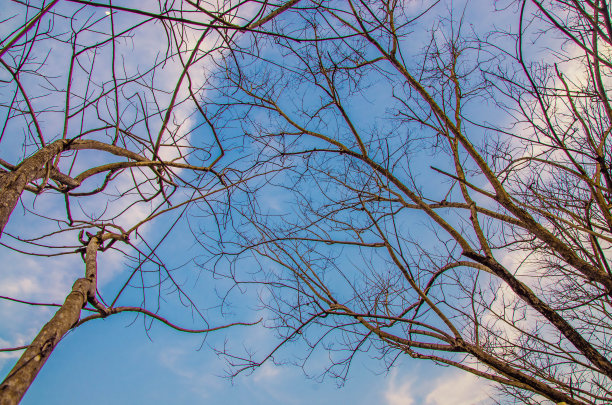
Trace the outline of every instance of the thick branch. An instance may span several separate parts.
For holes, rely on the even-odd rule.
[[[0,386],[0,405],[11,405],[19,403],[56,346],[69,330],[78,322],[82,308],[87,303],[89,295],[96,290],[95,282],[96,278],[95,263],[96,254],[102,239],[96,236],[90,239],[87,247],[86,264],[86,278],[77,279],[64,303],[49,322],[44,326],[5,379]]]

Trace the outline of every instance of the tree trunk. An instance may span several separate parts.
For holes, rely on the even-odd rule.
[[[89,241],[86,251],[86,277],[77,279],[70,293],[63,304],[53,317],[41,330],[0,386],[0,405],[9,405],[18,404],[57,345],[69,330],[78,322],[82,309],[89,300],[97,302],[95,298],[97,275],[96,261],[97,251],[103,239],[99,236],[94,236]]]
[[[69,142],[65,140],[58,140],[42,148],[32,156],[27,158],[12,171],[0,174],[0,237],[11,214],[27,184],[34,180],[43,176],[46,171],[50,173],[52,159],[68,147]]]

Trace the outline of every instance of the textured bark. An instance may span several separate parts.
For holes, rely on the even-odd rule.
[[[129,163],[117,163],[113,165],[105,165],[88,170],[76,179],[62,173],[55,167],[51,165],[56,156],[67,150],[95,150],[108,152],[116,156],[125,157],[134,161],[149,163],[153,166],[161,165],[159,162],[150,162],[145,158],[127,149],[93,140],[78,140],[58,140],[42,148],[32,156],[24,160],[14,170],[0,174],[0,237],[11,214],[26,186],[32,181],[45,177],[55,180],[70,189],[78,187],[83,179],[92,174],[110,170],[115,167],[129,166]]]
[[[494,369],[501,374],[528,387],[532,391],[540,394],[545,397],[554,401],[555,403],[569,405],[584,405],[585,403],[577,400],[560,391],[555,389],[549,385],[534,378],[509,365],[505,362],[487,353],[477,346],[466,344],[463,348],[479,360]]]
[[[86,263],[86,277],[78,279],[74,284],[72,290],[63,304],[53,317],[41,330],[0,386],[0,405],[9,405],[18,404],[61,339],[79,320],[81,311],[88,300],[95,300],[96,281],[97,277],[96,260],[96,254],[101,242],[100,238],[96,236],[91,239],[87,246]]]
[[[18,404],[21,399],[52,352],[61,339],[79,319],[81,310],[85,303],[90,282],[83,278],[76,281],[71,292],[60,309],[56,313],[54,317],[45,325],[9,374],[0,387],[0,405]]]
[[[0,405],[17,404],[26,392],[58,343],[63,337],[79,320],[82,308],[89,301],[104,317],[110,313],[96,298],[97,274],[97,252],[103,240],[110,239],[123,240],[125,235],[107,234],[91,237],[87,246],[85,260],[86,268],[85,277],[76,280],[70,293],[64,303],[49,322],[45,325],[0,386]],[[54,160],[66,150],[86,149],[103,151],[141,163],[149,163],[146,158],[123,148],[91,140],[65,140],[61,139],[45,146],[15,167],[11,171],[0,173],[0,237],[15,207],[28,184],[38,179],[53,180],[62,185],[68,190],[79,186],[82,178],[75,179],[60,172],[54,165]],[[102,170],[94,170],[93,173],[109,170],[106,166],[101,166]],[[86,171],[83,176],[87,177],[90,171]],[[154,165],[158,162],[150,162]]]
[[[595,348],[574,328],[560,315],[531,291],[528,287],[515,277],[511,273],[492,258],[481,256],[468,251],[464,255],[488,267],[499,277],[506,282],[509,287],[523,300],[548,320],[552,324],[595,366],[604,374],[612,377],[612,362],[606,358]]]
[[[0,237],[4,228],[12,212],[25,188],[28,183],[41,177],[46,173],[51,171],[49,165],[54,157],[63,151],[68,147],[69,142],[65,140],[58,140],[44,147],[30,157],[26,159],[13,171],[0,174]]]

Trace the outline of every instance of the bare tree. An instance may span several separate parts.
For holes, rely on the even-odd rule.
[[[63,305],[29,345],[1,350],[26,350],[0,387],[0,404],[18,403],[57,344],[69,330],[89,320],[132,311],[162,322],[180,331],[202,333],[228,326],[212,327],[156,251],[191,205],[204,204],[214,212],[216,201],[226,201],[232,190],[254,175],[232,152],[239,144],[235,139],[220,139],[199,99],[207,86],[205,79],[215,60],[231,49],[239,35],[255,31],[262,34],[264,25],[297,2],[259,3],[254,7],[249,1],[205,2],[183,1],[134,3],[134,8],[80,0],[45,2],[22,1],[3,3],[0,56],[0,113],[3,117],[0,135],[0,245],[26,257],[83,256],[84,276],[76,280]],[[130,267],[119,292],[104,291],[98,284],[98,254],[109,250],[119,252]],[[200,329],[183,328],[159,315],[162,291],[168,287],[199,319]],[[142,291],[140,301],[131,306],[117,304],[133,286]],[[2,299],[29,305],[48,305],[3,295]],[[143,272],[156,274],[157,282],[145,283]],[[155,227],[154,237],[142,229],[146,226]],[[92,314],[81,320],[83,308]],[[16,210],[24,214],[14,221]]]
[[[494,382],[503,398],[529,403],[595,404],[612,402],[612,351],[610,327],[612,212],[612,164],[610,90],[612,27],[607,1],[524,1],[502,5],[490,27],[468,4],[462,9],[403,1],[350,1],[302,3],[276,19],[277,36],[232,49],[218,73],[218,90],[208,95],[208,107],[217,106],[216,119],[220,126],[236,123],[259,145],[257,161],[285,170],[267,178],[271,183],[230,208],[236,237],[224,240],[219,251],[218,272],[224,271],[226,260],[232,265],[226,275],[240,286],[258,284],[269,318],[267,326],[279,332],[279,346],[262,359],[226,352],[237,373],[279,358],[282,347],[296,341],[308,348],[298,362],[305,367],[315,350],[329,351],[331,362],[325,372],[344,379],[357,352],[375,352],[390,367],[402,354],[456,367]],[[241,271],[242,258],[258,259],[261,271],[254,274]],[[201,243],[211,247],[219,238],[201,238]]]

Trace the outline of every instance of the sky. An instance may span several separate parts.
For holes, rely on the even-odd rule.
[[[333,381],[318,382],[306,378],[297,367],[278,367],[266,364],[251,375],[237,378],[233,383],[219,376],[219,371],[223,366],[209,350],[196,351],[199,342],[156,330],[152,342],[143,337],[142,327],[126,327],[125,320],[110,318],[99,324],[93,324],[74,332],[64,340],[42,371],[24,399],[23,404],[59,404],[87,402],[93,404],[150,404],[185,403],[227,404],[232,403],[265,404],[325,404],[334,403],[403,405],[420,404],[443,405],[452,397],[454,403],[463,405],[485,403],[487,392],[475,378],[447,368],[435,367],[423,362],[404,362],[389,373],[377,374],[375,363],[366,359],[357,361],[346,384],[339,389]]]
[[[437,405],[452,403],[456,405],[487,404],[493,392],[486,382],[453,369],[403,357],[389,370],[378,360],[363,354],[357,356],[345,384],[340,388],[334,379],[319,380],[316,361],[325,364],[326,358],[316,359],[309,379],[300,368],[289,364],[281,366],[268,363],[251,373],[228,379],[226,363],[212,350],[227,344],[252,348],[259,357],[275,342],[270,330],[260,327],[237,327],[207,336],[180,333],[157,323],[144,324],[142,317],[119,313],[106,319],[89,322],[70,332],[57,347],[23,400],[23,404],[63,404],[87,402],[91,404],[152,404],[185,403],[225,404],[238,402],[252,404],[323,404],[334,403],[404,405],[420,404]],[[62,302],[74,280],[82,274],[83,266],[79,256],[48,258],[27,257],[0,246],[0,295],[44,302]],[[199,255],[187,224],[181,223],[162,247],[170,267],[181,268],[177,272],[192,293],[197,291],[197,304],[207,309],[211,326],[215,326],[216,283],[222,283],[205,273],[201,275],[187,258]],[[16,346],[26,344],[53,313],[52,309],[27,307],[0,299],[0,346]],[[125,279],[128,267],[120,254],[108,253],[100,257],[100,287],[115,292]],[[130,43],[132,60],[123,61],[129,70],[131,62],[153,60],[159,53],[160,33],[144,28]],[[18,207],[11,218],[6,232],[17,233],[38,230],[39,222]],[[164,304],[162,313],[179,323],[190,324],[192,315],[189,311],[182,311],[176,297]],[[44,212],[61,212],[63,199],[24,197],[24,206],[35,206]],[[192,117],[190,107],[179,107],[174,118],[184,124],[179,131],[187,131],[199,124]],[[15,157],[13,151],[21,148],[18,138],[3,140],[0,157],[7,160]],[[160,240],[155,230],[165,228],[171,219],[161,219],[143,230],[143,235],[151,241]],[[233,317],[240,320],[244,310],[250,322],[258,319],[246,309],[257,306],[247,294]],[[18,353],[0,353],[0,374],[6,375],[16,360]],[[52,63],[65,66],[65,55],[54,49],[49,56]],[[164,68],[160,82],[176,75],[179,67],[170,65]],[[8,15],[20,9],[8,0],[0,0],[0,6]],[[138,221],[147,213],[132,209],[125,215],[128,221]],[[0,34],[3,39],[12,31],[11,21],[0,23]],[[62,128],[54,115],[46,121],[47,128]],[[470,18],[479,18],[478,13],[487,13],[476,7],[470,11]],[[137,293],[128,293],[125,300],[138,300]],[[100,8],[98,17],[105,18],[105,9]],[[291,358],[290,350],[285,356]],[[104,75],[104,71],[94,73]]]

